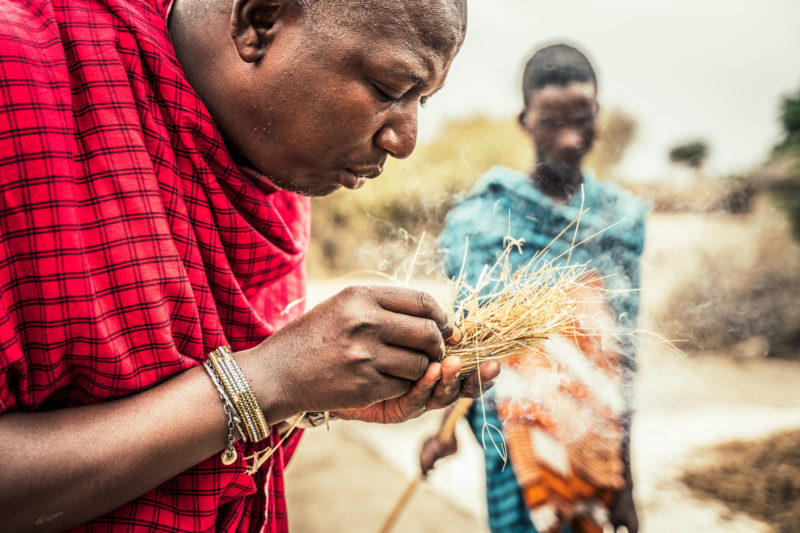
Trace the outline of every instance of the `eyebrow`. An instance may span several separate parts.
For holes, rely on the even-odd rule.
[[[421,89],[428,89],[432,86],[430,80],[426,78],[422,71],[413,64],[415,62],[410,62],[403,60],[397,62],[385,69],[385,73],[397,80],[403,80],[410,83],[414,86]]]
[[[429,88],[429,83],[422,76],[416,73],[412,72],[406,72],[399,75],[404,78],[405,78],[413,83],[413,84],[422,88]]]

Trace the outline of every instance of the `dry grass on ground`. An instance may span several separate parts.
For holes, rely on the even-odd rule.
[[[772,356],[796,358],[800,344],[800,279],[800,245],[793,239],[786,215],[766,195],[755,199],[752,212],[745,215],[692,215],[674,214],[660,215],[658,227],[649,228],[647,248],[653,246],[657,253],[649,253],[645,273],[648,278],[669,281],[657,290],[649,288],[645,305],[649,321],[661,335],[672,340],[683,350],[696,351],[728,349],[740,343],[762,347],[753,351],[752,356]],[[670,241],[669,248],[656,241]]]
[[[795,430],[753,442],[733,442],[722,445],[710,451],[710,456],[714,462],[710,465],[685,473],[681,480],[700,496],[714,498],[721,501],[733,510],[745,512],[774,525],[776,531],[782,533],[796,533],[800,525],[800,430]]]
[[[745,213],[749,211],[756,191],[750,180],[742,177],[716,178],[705,176],[699,176],[692,179],[674,180],[664,179],[657,181],[627,182],[623,185],[639,197],[649,202],[655,212],[701,213]]]

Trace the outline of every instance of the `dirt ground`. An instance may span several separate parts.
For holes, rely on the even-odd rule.
[[[781,433],[756,441],[737,441],[718,446],[701,455],[709,462],[689,471],[683,477],[683,481],[697,493],[723,501],[731,509],[742,510],[774,525],[775,530],[780,533],[796,533],[800,527],[800,440],[800,429]]]
[[[756,439],[777,431],[800,427],[800,362],[757,360],[738,362],[718,354],[688,359],[655,347],[642,357],[639,379],[637,410],[632,441],[637,503],[644,533],[691,531],[737,533],[769,532],[769,525],[730,510],[717,501],[696,497],[680,480],[685,470],[697,464],[699,454],[714,444],[739,439]],[[416,455],[423,438],[435,432],[439,416],[434,413],[400,426],[385,427],[354,423],[333,423],[330,432],[320,428],[309,432],[288,473],[288,498],[293,532],[377,532],[393,505],[416,472]],[[486,532],[481,451],[466,426],[459,427],[460,454],[442,463],[415,496],[394,529],[399,532]]]
[[[709,447],[733,440],[757,439],[785,430],[800,428],[800,361],[765,359],[758,350],[733,357],[731,351],[690,357],[648,338],[641,343],[632,447],[635,492],[643,533],[672,533],[680,531],[747,533],[769,532],[769,525],[731,510],[717,501],[696,496],[680,481],[685,471],[699,465]],[[378,532],[394,503],[417,472],[417,456],[422,440],[438,428],[439,413],[429,413],[419,419],[393,427],[334,421],[329,432],[322,428],[308,431],[286,476],[291,529],[295,532]],[[459,454],[440,463],[413,498],[394,529],[398,532],[487,532],[482,452],[464,422],[457,429],[460,446]],[[670,269],[664,262],[665,250],[681,249],[681,239],[698,240],[698,220],[690,217],[665,217],[655,221],[648,233],[648,257],[644,275],[643,307],[657,305],[672,279],[690,274]],[[309,290],[310,306],[343,286],[341,282],[313,282]],[[425,287],[435,294],[442,288],[433,283]],[[674,256],[685,261],[686,252]]]

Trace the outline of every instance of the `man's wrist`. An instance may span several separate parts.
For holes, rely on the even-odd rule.
[[[294,390],[291,384],[291,378],[287,378],[283,366],[285,361],[281,358],[271,357],[270,353],[272,348],[268,340],[253,348],[235,353],[244,374],[247,378],[263,412],[266,418],[274,424],[287,420],[305,411],[302,402],[296,400],[288,391]]]

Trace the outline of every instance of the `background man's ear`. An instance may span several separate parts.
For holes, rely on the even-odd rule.
[[[248,63],[256,63],[263,57],[270,42],[273,38],[277,21],[288,14],[288,0],[234,0],[231,14],[230,29],[231,36],[241,58]]]
[[[518,122],[524,131],[529,132],[530,128],[529,129],[529,124],[527,118],[530,112],[530,111],[527,107],[521,111],[518,116]]]

